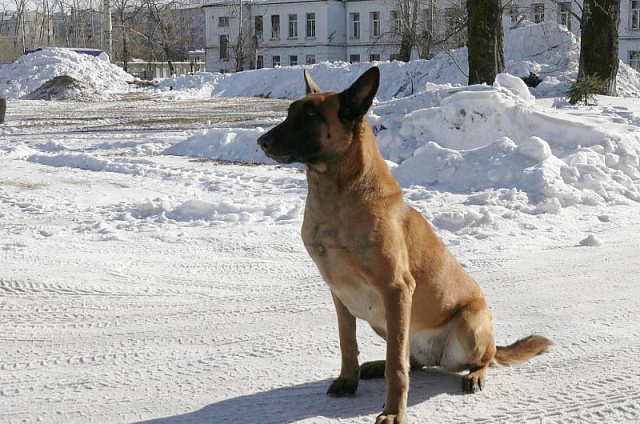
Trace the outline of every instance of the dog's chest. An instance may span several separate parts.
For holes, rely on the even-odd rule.
[[[363,238],[353,234],[345,235],[335,226],[328,223],[323,225],[303,226],[303,240],[309,254],[314,261],[324,280],[328,284],[332,291],[355,317],[366,321],[377,330],[384,332],[386,327],[383,301],[378,292],[369,284],[361,263],[364,257],[366,248]]]

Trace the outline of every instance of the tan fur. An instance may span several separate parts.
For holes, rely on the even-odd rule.
[[[313,130],[322,135],[322,161],[307,164],[308,193],[302,229],[302,238],[308,252],[331,290],[338,318],[342,363],[340,375],[329,388],[328,394],[338,396],[353,394],[357,388],[360,369],[364,378],[379,377],[383,372],[387,382],[387,394],[384,409],[375,423],[405,423],[410,368],[440,365],[453,372],[469,370],[469,374],[463,377],[463,391],[474,392],[483,388],[486,369],[494,360],[503,364],[520,362],[545,351],[551,343],[542,337],[530,337],[505,348],[495,348],[491,312],[478,285],[451,254],[423,217],[403,201],[402,191],[379,152],[372,130],[365,117],[352,124],[339,120],[340,97],[339,93],[316,93],[318,87],[305,72],[309,95],[291,105],[288,119],[293,119],[306,106],[311,105],[323,114],[323,121]],[[356,317],[365,320],[387,341],[386,361],[378,361],[357,366]],[[281,128],[272,130],[279,138],[296,137],[284,121]],[[270,149],[266,138],[260,142],[267,153]]]
[[[547,339],[543,337],[532,335],[519,340],[506,347],[498,346],[494,358],[497,363],[501,365],[515,365],[526,361],[536,356],[547,352],[551,345],[551,342]]]

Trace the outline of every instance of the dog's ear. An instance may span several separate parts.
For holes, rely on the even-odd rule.
[[[355,121],[361,119],[367,112],[371,106],[378,89],[380,80],[380,72],[378,67],[372,67],[359,77],[357,81],[351,85],[348,89],[339,94],[340,104],[339,116],[342,121]]]
[[[321,93],[322,91],[315,82],[314,82],[309,73],[305,68],[304,73],[304,77],[306,88],[306,94],[308,94]]]

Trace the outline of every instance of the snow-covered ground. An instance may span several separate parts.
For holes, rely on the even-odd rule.
[[[47,51],[0,70],[0,92],[9,98],[6,124],[0,126],[0,422],[15,423],[323,423],[372,423],[384,400],[384,381],[363,381],[355,398],[331,399],[323,394],[340,367],[337,327],[329,292],[306,253],[299,236],[306,193],[305,175],[300,167],[271,165],[255,145],[257,135],[283,118],[290,101],[233,96],[297,97],[303,92],[302,67],[265,70],[234,75],[202,74],[163,81],[156,90],[133,90],[118,70],[58,51]],[[575,38],[547,27],[528,26],[507,37],[507,52],[512,75],[550,71],[540,88],[531,91],[510,74],[501,75],[494,87],[465,87],[458,72],[465,53],[410,64],[382,63],[382,89],[369,117],[376,130],[380,148],[405,189],[406,200],[424,214],[483,289],[493,311],[497,343],[504,344],[531,333],[543,334],[556,342],[551,352],[520,366],[491,368],[484,392],[462,396],[459,377],[431,369],[411,373],[410,422],[459,423],[640,423],[640,378],[636,364],[640,349],[640,279],[637,275],[640,260],[640,102],[637,97],[599,98],[599,106],[571,107],[558,96],[575,70]],[[119,100],[46,102],[20,100],[62,70]],[[344,88],[368,65],[319,64],[309,69],[320,86],[332,91]],[[361,361],[383,358],[385,344],[364,325],[359,326]],[[640,90],[637,74],[623,67],[618,83],[629,97]],[[38,84],[10,83],[33,71]],[[531,31],[543,31],[549,53]]]

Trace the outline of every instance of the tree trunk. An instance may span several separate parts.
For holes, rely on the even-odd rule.
[[[122,54],[123,68],[125,72],[128,72],[129,54],[128,36],[126,32],[126,30],[123,26],[122,31]]]
[[[410,34],[403,34],[401,40],[399,53],[397,59],[404,62],[409,62],[411,59],[411,54],[413,46],[413,42],[412,42]]]
[[[467,0],[468,22],[467,26],[468,30],[469,85],[486,83],[493,84],[496,75],[505,71],[501,0]]]
[[[606,84],[606,90],[598,94],[616,96],[616,78],[619,64],[618,49],[618,28],[620,20],[620,0],[585,0],[583,15],[578,80],[586,76],[596,76],[604,80]]]

